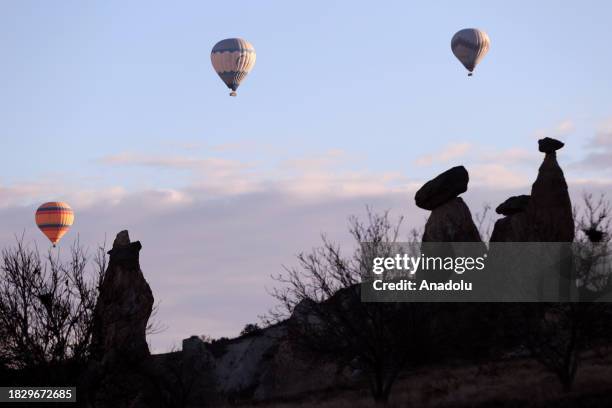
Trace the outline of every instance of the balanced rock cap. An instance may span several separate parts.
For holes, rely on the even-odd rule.
[[[456,166],[442,173],[433,179],[424,184],[415,194],[415,202],[418,207],[428,210],[432,210],[449,201],[466,191],[469,180],[469,175],[464,166]]]
[[[497,207],[495,211],[499,214],[507,216],[519,213],[525,211],[529,202],[531,197],[528,195],[521,195],[517,196],[513,196],[509,198]]]
[[[538,140],[539,151],[545,153],[551,153],[562,148],[564,145],[564,143],[558,140],[551,138],[548,137]]]

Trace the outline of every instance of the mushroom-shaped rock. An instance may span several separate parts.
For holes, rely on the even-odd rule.
[[[520,195],[518,196],[513,196],[509,198],[497,207],[495,211],[499,214],[507,216],[519,213],[525,211],[530,200],[530,195]]]
[[[531,198],[526,210],[527,223],[529,231],[528,240],[534,242],[573,242],[575,227],[572,210],[572,206],[564,174],[558,163],[554,153],[546,155],[538,171],[538,175],[531,189]]]
[[[442,173],[433,179],[424,184],[415,194],[415,202],[418,207],[428,210],[433,210],[443,204],[455,198],[459,195],[467,190],[469,179],[468,171],[462,166],[456,166]]]
[[[539,151],[545,153],[552,153],[560,149],[564,146],[564,143],[558,140],[552,138],[546,137],[545,138],[538,140],[538,143]]]

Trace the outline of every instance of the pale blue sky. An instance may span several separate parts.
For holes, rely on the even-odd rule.
[[[190,1],[0,1],[0,221],[0,242],[10,242],[13,233],[25,228],[29,238],[39,239],[30,214],[42,200],[67,199],[74,207],[78,218],[67,240],[79,233],[90,246],[126,227],[148,252],[143,262],[155,293],[166,302],[161,316],[168,322],[183,321],[156,343],[161,349],[185,336],[199,323],[211,335],[232,335],[271,304],[263,288],[282,263],[292,262],[293,254],[317,243],[319,232],[344,232],[346,216],[370,202],[408,214],[419,223],[427,215],[413,206],[412,195],[418,184],[453,165],[464,163],[472,175],[468,203],[501,200],[509,192],[527,192],[539,163],[536,141],[541,136],[559,137],[568,143],[558,156],[575,191],[584,185],[610,187],[612,164],[612,63],[610,18],[612,5],[609,1],[526,1],[346,2]],[[236,36],[247,38],[257,50],[256,66],[233,99],[210,65],[210,49],[220,39]],[[490,34],[492,48],[471,79],[450,51],[450,39],[457,29],[478,27]],[[249,316],[215,310],[223,304],[198,304],[202,287],[221,293],[242,283]],[[240,270],[251,264],[246,280],[240,273],[217,289],[209,287],[210,270],[229,276],[235,272],[236,238],[243,232],[257,236],[257,250],[240,258]],[[175,287],[167,284],[167,268],[172,268]]]
[[[292,154],[340,149],[361,154],[367,168],[395,167],[398,171],[409,172],[406,161],[456,140],[513,148],[536,130],[570,118],[586,136],[598,119],[610,113],[609,74],[612,70],[609,19],[612,9],[609,2],[542,1],[504,2],[383,2],[374,7],[372,2],[233,2],[231,8],[222,2],[164,2],[146,1],[64,2],[3,1],[0,16],[0,90],[0,118],[3,149],[12,153],[3,159],[2,179],[11,183],[52,171],[99,177],[108,171],[94,162],[97,158],[123,151],[162,153],[172,149],[168,141],[213,144],[248,140],[285,147]],[[235,99],[227,97],[227,91],[210,67],[209,50],[217,40],[237,35],[251,40],[258,53],[257,65]],[[469,25],[487,30],[492,40],[492,50],[470,80],[448,49],[453,32]],[[242,158],[253,159],[255,152],[247,151]],[[113,184],[107,175],[101,182]]]

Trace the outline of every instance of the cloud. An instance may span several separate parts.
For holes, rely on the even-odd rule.
[[[575,164],[576,167],[589,170],[598,170],[607,171],[612,169],[612,151],[603,151],[601,152],[593,152],[589,153],[581,160]]]
[[[4,186],[0,185],[0,208],[23,204],[24,204],[30,201],[32,197],[43,197],[51,193],[52,189],[50,186],[44,183],[26,182],[16,185]]]
[[[446,146],[439,152],[426,155],[415,160],[415,165],[420,166],[428,166],[444,164],[448,163],[456,159],[461,158],[467,162],[482,164],[503,164],[507,165],[531,163],[539,159],[539,155],[535,150],[531,151],[521,148],[517,148],[501,149],[493,147],[476,145],[469,143],[454,143]]]
[[[105,156],[99,159],[100,163],[108,165],[141,166],[163,169],[183,169],[211,171],[234,171],[238,169],[244,169],[249,167],[249,164],[233,160],[218,158],[195,158],[183,156],[148,156],[124,152],[114,155]]]
[[[303,172],[317,171],[326,169],[327,170],[346,164],[355,159],[346,152],[340,149],[330,149],[320,154],[304,156],[285,160],[281,162],[281,167],[284,169],[293,170]]]
[[[612,150],[612,118],[600,125],[594,137],[593,137],[588,145],[589,148],[598,149],[608,150]]]
[[[470,149],[471,145],[468,143],[454,143],[448,145],[439,152],[427,155],[420,157],[415,160],[415,165],[420,166],[430,166],[434,164],[442,164],[447,163],[454,159],[465,156]]]
[[[126,194],[126,190],[121,187],[95,188],[82,188],[68,181],[62,182],[55,179],[49,179],[36,182],[31,182],[27,181],[19,184],[0,186],[0,208],[3,208],[22,205],[38,205],[46,201],[53,201],[57,200],[66,201],[74,205],[83,206],[89,206],[102,198],[109,204],[117,203]]]
[[[582,159],[577,162],[572,164],[573,169],[574,168],[589,170],[612,170],[612,119],[601,124],[592,138],[588,142],[586,146],[587,153]]]
[[[465,143],[452,144],[443,149],[440,153],[424,156],[417,160],[416,165],[444,164],[461,156],[470,176],[470,185],[488,188],[492,190],[500,190],[526,187],[530,182],[530,177],[526,174],[531,174],[537,170],[537,166],[541,160],[541,154],[519,148],[502,149]]]
[[[573,121],[569,119],[564,119],[552,127],[547,129],[539,129],[534,132],[534,137],[539,139],[547,137],[558,138],[564,138],[572,134],[575,130],[575,125]]]
[[[533,163],[538,161],[541,155],[537,152],[519,148],[513,148],[500,150],[489,148],[479,149],[478,156],[480,162],[488,162],[508,165],[517,164]]]
[[[170,327],[168,331],[150,339],[156,351],[165,350],[189,335],[206,333],[215,336],[235,336],[246,323],[253,322],[275,304],[265,289],[275,286],[269,275],[282,271],[282,265],[296,265],[295,254],[320,245],[320,234],[324,232],[346,249],[353,245],[346,231],[347,217],[352,214],[364,215],[365,204],[371,204],[379,211],[392,207],[399,212],[404,206],[413,206],[410,194],[385,192],[375,195],[345,197],[327,196],[319,200],[309,200],[291,193],[271,190],[210,200],[206,194],[184,191],[143,191],[127,193],[117,202],[102,199],[87,207],[75,207],[76,217],[75,224],[62,243],[62,253],[78,234],[82,243],[92,248],[104,241],[111,242],[118,231],[128,228],[132,239],[142,241],[141,263],[144,274],[151,286],[156,300],[162,300],[159,319]],[[13,206],[0,210],[0,247],[14,242],[14,234],[25,230],[27,242],[35,241],[44,250],[49,247],[34,225],[31,207]],[[410,222],[421,223],[421,218],[418,212]]]
[[[329,195],[343,197],[378,194],[386,192],[403,191],[413,188],[417,182],[397,172],[371,172],[358,168],[358,158],[336,148],[319,154],[282,160],[278,162],[250,163],[235,160],[216,158],[199,158],[176,155],[145,155],[126,152],[101,158],[98,162],[108,166],[131,166],[162,170],[185,170],[192,179],[185,191],[191,194],[218,197],[269,191],[278,191],[302,196],[306,199],[319,199]]]
[[[520,171],[510,169],[506,166],[499,164],[478,164],[469,167],[470,183],[476,186],[483,187],[487,187],[491,189],[499,189],[503,190],[508,189],[526,187],[533,181],[533,175],[531,177]]]
[[[130,190],[120,186],[96,189],[82,189],[72,186],[66,197],[76,210],[76,222],[63,243],[68,246],[78,234],[82,243],[92,248],[104,241],[111,242],[118,231],[128,229],[133,240],[141,240],[143,247],[141,255],[142,269],[153,290],[156,300],[162,300],[158,319],[168,326],[168,330],[150,339],[154,351],[165,351],[191,334],[208,334],[216,337],[236,335],[246,323],[254,322],[275,303],[266,290],[277,284],[269,276],[282,270],[282,265],[296,266],[295,254],[319,245],[322,232],[348,253],[354,245],[347,232],[347,216],[354,214],[364,217],[366,204],[378,211],[391,209],[393,216],[406,215],[404,235],[413,227],[421,228],[428,213],[416,207],[413,198],[415,190],[426,180],[411,179],[400,172],[370,171],[359,167],[360,161],[343,151],[329,151],[321,154],[283,161],[265,168],[195,157],[134,155],[128,153],[105,157],[104,166],[135,166],[158,169],[187,169],[195,178],[190,184],[180,188]],[[475,214],[485,201],[496,205],[511,195],[529,193],[529,184],[536,178],[537,159],[529,166],[523,165],[528,153],[518,150],[489,150],[490,155],[468,164],[471,178],[470,189],[462,195]],[[26,200],[43,195],[54,186],[33,183],[0,187],[0,239],[0,247],[14,241],[14,234],[25,231],[27,240],[37,242],[40,248],[49,248],[33,222],[34,205],[22,205]],[[574,195],[584,192],[612,191],[611,180],[568,179]],[[204,177],[205,174],[222,174],[227,171],[225,178]],[[473,154],[478,155],[483,149],[475,149]]]
[[[276,285],[269,276],[280,271],[283,265],[296,265],[295,254],[320,244],[320,234],[325,233],[348,253],[353,244],[346,230],[348,215],[364,215],[365,204],[379,211],[391,208],[393,216],[406,215],[405,234],[412,227],[421,228],[428,213],[415,207],[413,193],[428,179],[437,175],[432,171],[424,178],[416,179],[398,171],[371,170],[365,167],[363,159],[341,150],[329,150],[321,153],[274,161],[246,161],[197,155],[149,155],[126,152],[103,157],[98,162],[106,170],[121,169],[121,177],[132,177],[126,167],[144,169],[154,175],[178,170],[186,173],[189,179],[187,185],[164,188],[128,188],[120,185],[83,188],[75,182],[62,181],[62,186],[41,181],[16,185],[0,185],[0,246],[13,242],[15,233],[26,232],[26,239],[36,241],[41,249],[49,247],[33,223],[34,202],[47,197],[55,191],[65,191],[65,198],[76,210],[76,223],[64,242],[68,245],[78,234],[82,243],[92,247],[105,240],[110,243],[119,230],[128,229],[133,239],[142,241],[142,267],[157,300],[162,300],[159,319],[169,327],[167,331],[151,338],[154,351],[166,350],[191,334],[208,334],[216,337],[236,335],[246,323],[254,322],[275,303],[265,290]],[[485,202],[497,205],[511,195],[528,194],[542,156],[535,150],[501,149],[464,143],[446,146],[441,153],[424,156],[420,162],[422,166],[444,164],[460,157],[465,160],[470,176],[469,190],[462,195],[475,214]],[[590,178],[570,174],[568,181],[575,201],[582,192],[612,191],[612,182],[604,177]],[[590,143],[592,152],[612,152],[610,135],[603,126]]]
[[[282,265],[293,266],[297,264],[295,254],[320,245],[320,234],[325,233],[348,254],[354,245],[347,232],[347,216],[354,214],[364,218],[366,204],[378,211],[390,209],[393,217],[406,216],[403,233],[407,238],[409,229],[422,227],[428,212],[415,208],[412,191],[372,191],[368,194],[347,196],[326,195],[317,200],[305,200],[303,195],[271,190],[210,200],[205,193],[194,191],[148,191],[124,192],[106,201],[102,196],[90,206],[77,209],[75,225],[65,238],[62,247],[68,246],[78,234],[82,243],[92,248],[105,240],[110,243],[118,231],[128,228],[132,239],[142,241],[141,266],[157,301],[162,301],[158,318],[169,330],[150,338],[154,351],[165,351],[191,334],[208,334],[216,337],[237,335],[246,323],[254,322],[276,303],[266,291],[276,284],[269,276],[281,271]],[[475,214],[485,201],[496,205],[512,194],[528,193],[530,187],[500,167],[473,168],[470,189],[462,195]],[[25,230],[27,241],[35,241],[42,250],[49,247],[33,224],[31,207],[11,206],[0,210],[0,247],[14,242],[14,234]],[[612,191],[611,181],[569,180],[575,203],[583,192]],[[490,188],[494,183],[486,178],[497,180],[497,188]],[[529,174],[529,181],[535,180],[535,174]]]
[[[295,178],[277,183],[276,185],[280,191],[284,191],[310,199],[328,196],[341,197],[368,196],[394,192],[407,192],[413,190],[419,183],[397,173],[376,173],[356,172],[343,172],[338,174],[331,172],[310,172],[302,174]]]

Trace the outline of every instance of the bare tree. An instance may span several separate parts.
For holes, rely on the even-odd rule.
[[[272,294],[279,302],[282,310],[276,310],[275,317],[280,318],[292,315],[294,338],[302,346],[309,350],[325,354],[343,366],[349,366],[362,372],[368,379],[372,396],[377,403],[386,403],[393,385],[400,372],[417,356],[424,357],[430,339],[428,305],[411,303],[367,303],[361,301],[360,283],[369,273],[375,257],[394,256],[402,219],[392,224],[386,211],[383,215],[375,214],[368,209],[368,222],[364,224],[355,217],[351,217],[349,230],[356,243],[356,248],[351,257],[343,257],[339,247],[323,236],[323,245],[309,253],[298,254],[299,268],[286,268],[284,273],[274,278],[281,284]]]
[[[42,258],[37,248],[26,245],[22,238],[17,238],[14,246],[3,249],[0,254],[0,332],[3,338],[0,344],[0,357],[10,369],[44,368],[46,366],[55,366],[70,362],[83,362],[87,360],[92,334],[92,324],[93,312],[106,267],[106,259],[103,247],[99,248],[91,258],[80,245],[78,239],[70,248],[68,260],[62,261],[58,252],[51,250]]]
[[[492,231],[492,227],[494,223],[493,216],[491,212],[492,208],[489,203],[483,203],[481,211],[475,213],[474,218],[475,218],[477,230],[479,231],[481,238],[483,242],[488,242],[491,236]]]
[[[583,320],[581,304],[565,303],[547,304],[529,304],[523,305],[523,317],[527,323],[525,339],[526,345],[530,351],[532,356],[546,368],[555,374],[559,380],[564,390],[569,391],[572,387],[578,369],[580,344],[582,340],[582,335],[581,325]]]
[[[581,296],[585,297],[594,296],[603,291],[610,285],[610,269],[611,254],[610,247],[612,220],[611,213],[612,207],[602,194],[598,199],[594,199],[592,194],[584,194],[583,199],[583,205],[582,212],[574,208],[574,216],[576,228],[575,252],[577,280],[582,290]]]
[[[581,351],[598,339],[610,339],[612,315],[612,310],[607,302],[596,302],[600,296],[610,296],[612,285],[610,261],[610,234],[611,230],[610,203],[601,195],[596,201],[590,193],[583,196],[583,205],[581,209],[574,209],[574,219],[576,227],[576,236],[573,246],[573,275],[571,281],[579,289],[577,302],[559,303],[546,303],[523,308],[527,331],[526,342],[534,357],[546,367],[557,375],[564,390],[570,391],[579,367]]]

